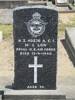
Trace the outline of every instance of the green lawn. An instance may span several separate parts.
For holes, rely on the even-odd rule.
[[[72,19],[67,23],[60,22],[58,25],[58,33],[59,35],[63,33],[64,33],[66,27],[75,27],[75,18]]]
[[[12,31],[13,30],[12,25],[6,25],[0,24],[0,31],[4,32],[3,33],[3,38],[6,39],[11,37]]]

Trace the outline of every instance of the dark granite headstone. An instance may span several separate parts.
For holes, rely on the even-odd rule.
[[[58,12],[55,10],[47,8],[44,6],[36,6],[32,7],[23,7],[15,9],[13,16],[14,22],[13,21],[14,33],[14,40],[15,62],[15,71],[14,84],[14,88],[17,89],[53,89],[51,90],[56,89],[56,82],[57,64],[57,32],[58,16]]]

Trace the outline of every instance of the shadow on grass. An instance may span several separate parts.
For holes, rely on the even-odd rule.
[[[12,85],[8,85],[4,88],[13,89],[13,86]]]
[[[10,89],[16,90],[15,89],[13,82],[11,85],[6,85],[5,88]]]
[[[68,55],[74,66],[75,68],[75,57],[72,53],[70,49],[66,43],[66,40],[64,39],[62,39],[60,40],[66,50]]]

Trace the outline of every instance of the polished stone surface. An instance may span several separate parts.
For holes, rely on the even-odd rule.
[[[13,16],[14,20],[14,39],[15,59],[15,74],[14,85],[16,89],[54,89],[52,90],[56,89],[56,82],[57,64],[57,34],[58,16],[58,12],[54,9],[51,8],[51,9],[45,6],[23,6],[25,7],[20,7],[15,9],[14,12]]]

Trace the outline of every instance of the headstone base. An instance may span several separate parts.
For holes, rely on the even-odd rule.
[[[66,0],[55,0],[55,4],[58,6],[67,6],[68,5],[68,1]]]
[[[29,90],[36,90],[34,89],[39,90],[41,90],[41,88],[37,89],[39,88],[34,88],[37,86],[35,85],[30,87],[32,88],[25,88],[25,86],[20,84],[17,85],[15,82],[14,84],[12,84],[11,88],[15,90],[26,90],[24,89]],[[57,85],[53,84],[55,87],[53,87],[53,86],[46,90],[56,90],[56,86]],[[42,89],[45,90],[47,89]]]
[[[63,7],[69,6],[68,5],[68,3],[56,3],[56,6]]]
[[[72,28],[66,28],[65,37],[66,45],[67,51],[71,60],[72,60],[72,61],[75,66],[75,28],[74,27]]]
[[[15,99],[20,100],[66,100],[66,96],[62,93],[58,92],[60,91],[54,90],[48,90],[50,91],[42,90],[5,90],[4,95],[4,100],[17,100]]]

